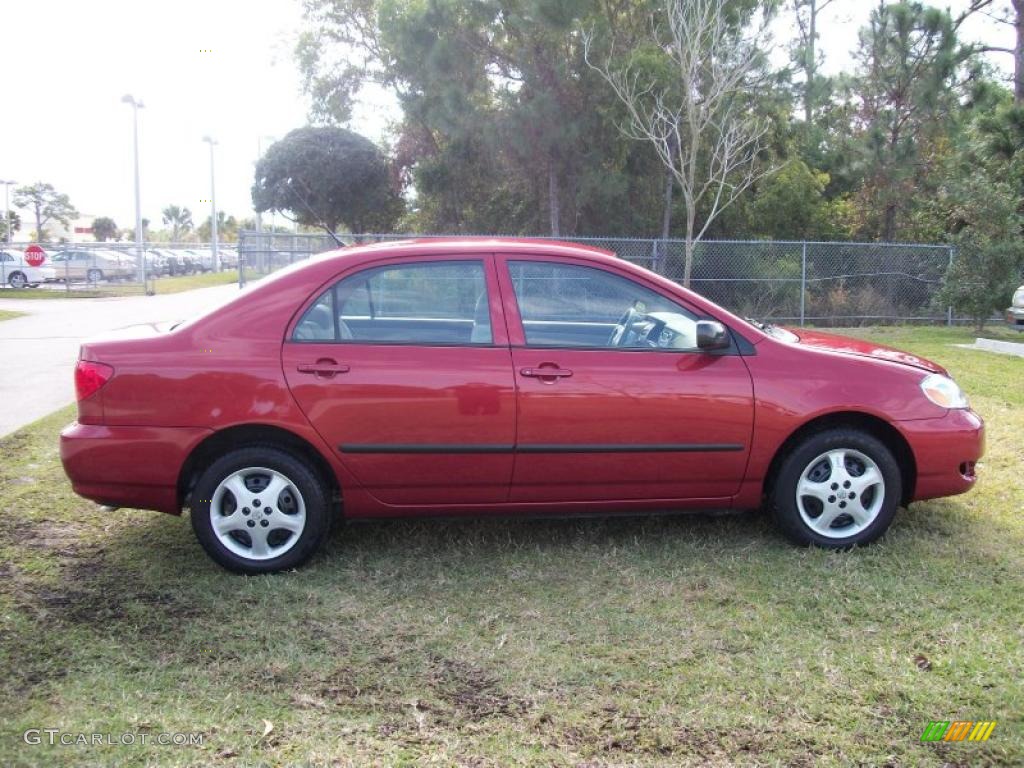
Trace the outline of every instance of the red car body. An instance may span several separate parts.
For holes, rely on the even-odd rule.
[[[82,344],[80,375],[87,378],[98,363],[107,382],[79,402],[79,418],[61,434],[61,460],[77,494],[104,504],[181,513],[197,475],[225,447],[245,441],[283,440],[329,475],[349,519],[429,514],[602,513],[691,508],[755,508],[761,505],[779,459],[798,436],[827,424],[855,424],[882,439],[899,460],[903,502],[962,493],[975,483],[974,464],[983,452],[983,424],[971,410],[939,407],[921,394],[921,379],[943,368],[919,357],[842,336],[795,329],[798,340],[765,331],[667,279],[594,249],[559,243],[503,239],[449,239],[348,248],[321,255],[265,279],[206,316],[169,330],[146,325]],[[730,354],[579,348],[528,347],[506,262],[519,259],[586,265],[626,278],[728,328],[738,351]],[[389,263],[479,259],[485,267],[493,343],[483,346],[291,342],[296,322],[325,289],[347,275]]]

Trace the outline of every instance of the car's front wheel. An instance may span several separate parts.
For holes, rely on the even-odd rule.
[[[859,430],[843,428],[822,431],[800,441],[782,462],[772,493],[771,502],[776,522],[787,537],[799,544],[841,549],[873,542],[883,535],[892,522],[902,494],[900,470],[891,450],[875,436]]]
[[[306,463],[289,453],[272,446],[255,446],[233,450],[214,462],[202,473],[192,493],[191,514],[193,528],[200,543],[213,560],[231,571],[250,574],[266,573],[295,568],[306,562],[321,545],[330,529],[330,498],[323,481]]]
[[[8,280],[10,287],[17,289],[24,289],[27,285],[27,279],[24,273],[18,271],[10,273]]]
[[[103,279],[103,273],[101,269],[92,268],[87,271],[86,277],[88,282],[93,283],[97,283]]]

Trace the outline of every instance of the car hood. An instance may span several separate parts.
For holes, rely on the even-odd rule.
[[[898,363],[930,372],[948,375],[943,367],[932,361],[894,348],[850,337],[798,328],[787,328],[792,333],[798,337],[798,344],[852,356],[884,360]]]

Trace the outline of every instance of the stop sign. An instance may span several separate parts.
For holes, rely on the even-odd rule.
[[[31,266],[36,267],[40,266],[45,260],[46,254],[43,248],[36,244],[34,244],[29,246],[25,249],[24,256],[26,263]]]

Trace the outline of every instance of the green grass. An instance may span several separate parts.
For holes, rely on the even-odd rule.
[[[111,282],[88,288],[81,288],[74,284],[69,292],[62,285],[60,291],[41,288],[30,288],[22,289],[0,288],[0,298],[37,299],[91,298],[142,295],[141,283]],[[155,293],[160,294],[174,293],[196,289],[234,283],[238,282],[238,273],[234,270],[170,277],[161,277],[152,281]]]
[[[58,290],[53,290],[41,288],[28,288],[22,289],[0,288],[0,298],[25,299],[53,299],[76,298],[95,298],[107,296],[132,295],[138,295],[142,293],[138,287],[121,284],[113,284],[95,288],[85,289],[74,288],[68,292],[63,286]]]
[[[73,496],[58,465],[56,431],[73,416],[64,410],[0,442],[0,509],[4,509],[0,589],[0,765],[307,765],[736,765],[1024,765],[1024,482],[1024,360],[949,346],[972,340],[970,331],[899,328],[856,332],[934,358],[951,368],[988,422],[988,449],[977,488],[967,496],[911,505],[880,544],[843,554],[799,549],[786,544],[761,515],[529,521],[399,522],[343,525],[308,568],[274,577],[243,578],[222,572],[201,553],[186,520],[149,512],[106,512]],[[200,732],[202,747],[25,746],[21,734],[29,727],[105,733]],[[930,719],[998,720],[988,743],[921,744],[920,734]]]
[[[0,309],[0,321],[9,320],[18,317],[22,316],[26,313],[20,312]]]
[[[162,277],[154,281],[156,294],[175,293],[200,288],[235,283],[239,282],[237,269],[218,272],[212,272],[201,274],[170,277]]]

